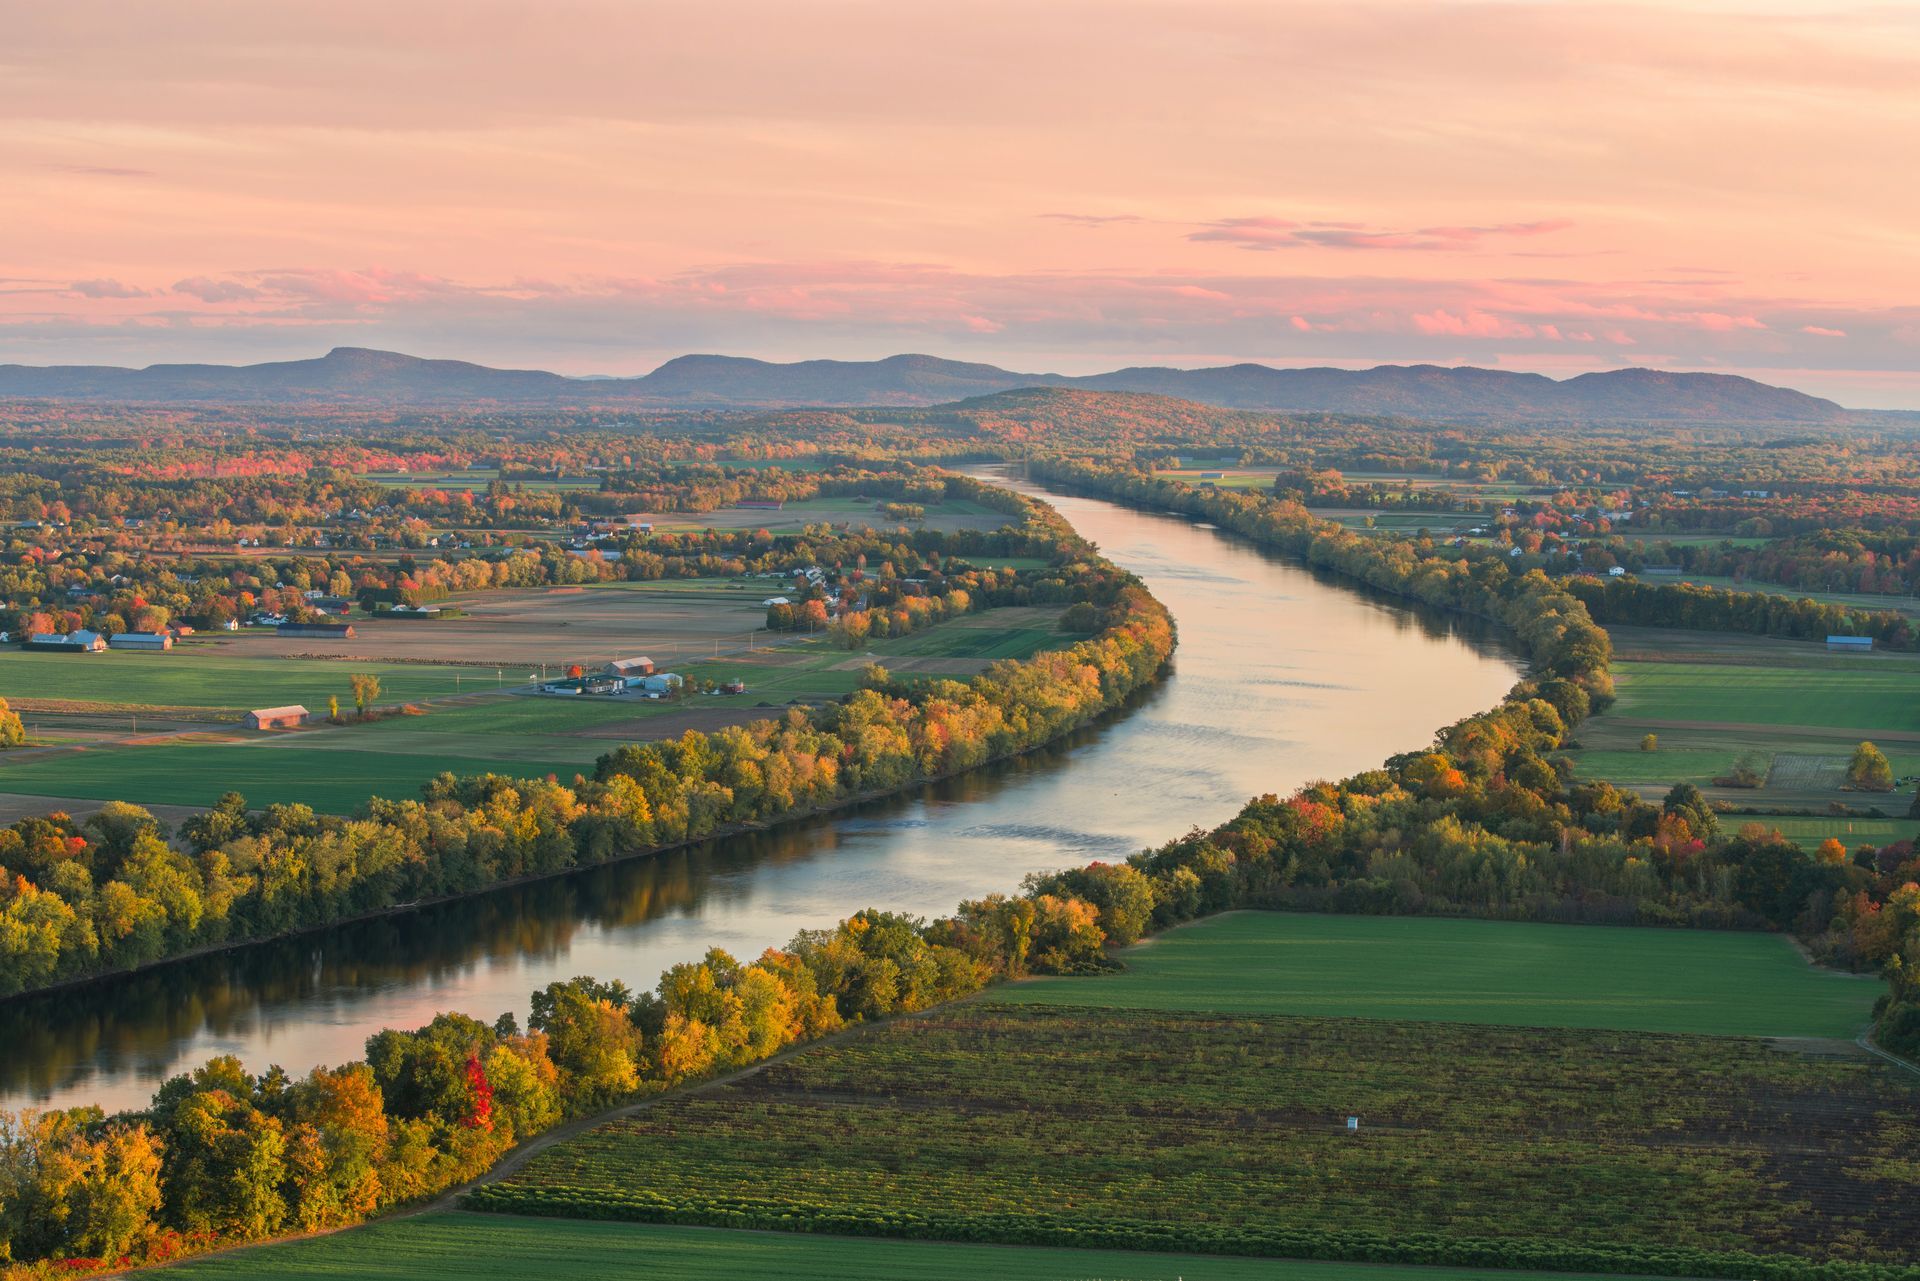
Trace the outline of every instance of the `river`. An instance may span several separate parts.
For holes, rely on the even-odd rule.
[[[1112,560],[1139,575],[1178,621],[1180,645],[1170,674],[1127,711],[1042,752],[852,811],[405,914],[207,957],[0,1007],[0,1105],[140,1107],[161,1081],[216,1054],[235,1053],[254,1071],[276,1062],[295,1073],[360,1057],[367,1035],[385,1026],[415,1027],[445,1009],[489,1019],[508,1009],[524,1019],[532,990],[583,973],[648,989],[664,968],[718,946],[745,958],[867,906],[937,916],[966,898],[1015,888],[1026,873],[1127,854],[1230,817],[1248,796],[1343,776],[1425,743],[1438,727],[1497,702],[1521,666],[1487,629],[1362,592],[1202,524],[1016,485],[1049,500]]]

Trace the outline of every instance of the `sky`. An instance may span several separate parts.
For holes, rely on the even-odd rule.
[[[1920,408],[1920,6],[1676,0],[1648,7],[1532,0],[1097,0],[702,0],[698,3],[461,0],[4,1],[0,100],[0,362],[134,364],[303,358],[346,344],[581,374],[638,374],[684,352],[861,359],[915,350],[1035,372],[1087,373],[1126,365],[1443,363],[1570,373],[1632,365],[1745,373],[1865,407]]]

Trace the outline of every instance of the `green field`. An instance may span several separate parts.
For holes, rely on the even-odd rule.
[[[351,704],[350,674],[371,672],[381,677],[383,702],[413,701],[491,685],[494,671],[426,664],[292,659],[266,655],[234,656],[206,652],[201,644],[191,642],[170,652],[110,651],[90,656],[0,649],[0,697],[54,699],[148,707],[191,707],[241,711],[256,707],[301,703],[316,710],[324,709],[329,694]]]
[[[10,763],[0,769],[0,791],[59,797],[125,800],[139,804],[210,805],[227,791],[240,791],[252,805],[302,802],[323,813],[353,813],[372,794],[392,798],[416,798],[422,784],[443,770],[460,774],[501,773],[540,776],[553,772],[568,780],[577,772],[591,773],[591,762],[507,760],[495,755],[406,755],[382,752],[289,746],[283,741],[270,746],[256,743],[179,743],[94,750]],[[474,741],[467,746],[476,751],[485,745]],[[600,743],[597,750],[606,751],[614,744]]]
[[[1364,917],[1244,912],[1217,916],[1164,934],[1125,953],[1126,972],[1102,979],[1036,979],[995,989],[984,999],[1000,1003],[1199,1010],[1236,1014],[1430,1020],[1555,1028],[1592,1028],[1729,1035],[1852,1037],[1867,1023],[1880,982],[1809,967],[1784,937],[1765,934],[1398,917]]]
[[[371,795],[405,799],[440,772],[573,777],[620,744],[740,721],[778,717],[790,702],[821,703],[856,691],[869,661],[890,665],[901,678],[968,677],[998,659],[1018,659],[1077,639],[1057,631],[1058,607],[1019,607],[966,615],[903,637],[870,639],[855,653],[829,636],[783,637],[756,650],[675,665],[690,682],[744,680],[744,696],[689,693],[673,701],[496,694],[493,669],[422,664],[341,662],[204,653],[71,655],[0,652],[0,693],[89,704],[79,717],[28,712],[34,746],[85,745],[84,751],[48,755],[18,754],[0,762],[0,793],[202,806],[235,789],[255,804],[304,802],[323,812],[352,813]],[[380,674],[384,705],[480,691],[483,697],[428,704],[423,715],[264,736],[245,733],[237,724],[205,727],[237,741],[209,741],[203,734],[161,743],[116,743],[135,727],[133,709],[152,709],[136,726],[153,732],[160,708],[207,709],[235,722],[244,708],[297,701],[322,714],[332,693],[350,705],[349,675],[367,670]],[[600,590],[699,603],[765,585],[717,579],[611,585]]]
[[[450,1213],[380,1223],[364,1229],[201,1260],[170,1269],[169,1274],[195,1278],[268,1278],[277,1281],[338,1281],[343,1278],[422,1281],[519,1281],[531,1276],[647,1281],[973,1281],[1091,1281],[1095,1278],[1161,1281],[1484,1281],[1486,1270],[1306,1262],[1190,1255],[923,1242]],[[1517,1281],[1531,1274],[1501,1273]]]
[[[1911,615],[1920,614],[1920,599],[1910,596],[1842,592],[1804,589],[1750,579],[1736,579],[1729,577],[1687,573],[1676,579],[1656,579],[1650,581],[1675,581],[1692,583],[1740,592],[1757,592],[1796,600],[1805,599],[1866,611],[1890,611]],[[1731,538],[1724,540],[1739,545],[1755,545],[1768,540]],[[1687,541],[1677,536],[1660,535],[1646,541]],[[1710,541],[1722,541],[1716,537]]]
[[[1920,821],[1901,819],[1750,816],[1728,815],[1723,821],[1730,826],[1753,821],[1774,830],[1806,848],[1812,848],[1829,838],[1836,838],[1851,849],[1861,844],[1884,845],[1900,840],[1912,840],[1920,835]]]
[[[674,1096],[542,1151],[511,1176],[471,1193],[469,1208],[592,1218],[940,1239],[1298,1256],[1364,1247],[1376,1262],[1499,1260],[1512,1267],[1700,1269],[1703,1264],[1656,1254],[1671,1249],[1900,1260],[1920,1247],[1920,1217],[1886,1213],[1920,1175],[1920,1081],[1842,1041],[1802,1050],[1762,1039],[972,1002],[916,1016],[798,1054],[726,1085]]]
[[[1896,778],[1920,772],[1920,655],[1830,653],[1823,645],[1740,635],[1614,628],[1616,704],[1578,727],[1580,749],[1570,753],[1581,776],[1657,791],[1685,781],[1734,806],[1822,809],[1832,803],[1904,815],[1911,795],[1844,791],[1845,766],[1856,743],[1871,738],[1889,756]],[[1764,788],[1715,787],[1713,780],[1730,776],[1737,760],[1754,753],[1768,774]],[[1646,733],[1657,735],[1657,751],[1639,750]]]

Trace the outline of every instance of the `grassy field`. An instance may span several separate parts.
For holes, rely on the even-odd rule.
[[[1655,790],[1686,781],[1735,806],[1824,810],[1831,803],[1904,815],[1911,795],[1843,791],[1845,767],[1856,743],[1874,740],[1891,759],[1896,777],[1920,773],[1920,702],[1911,695],[1920,685],[1920,654],[1834,654],[1818,644],[1707,632],[1675,632],[1621,627],[1610,629],[1615,645],[1616,704],[1578,729],[1579,750],[1570,753],[1581,776]],[[1766,786],[1756,789],[1716,787],[1713,780],[1730,776],[1737,760],[1752,753],[1767,772]],[[1657,751],[1639,750],[1647,733],[1656,735]]]
[[[905,521],[882,516],[879,502],[847,498],[819,498],[788,502],[780,509],[729,507],[706,513],[667,513],[637,514],[635,519],[650,524],[660,533],[708,529],[764,529],[777,534],[794,532],[811,525],[826,524],[856,528],[867,527],[884,530],[903,526],[951,532],[968,529],[998,529],[1011,521],[1007,515],[968,499],[955,499],[923,504],[926,514],[922,521]]]
[[[199,806],[237,789],[253,803],[302,802],[324,812],[353,813],[369,796],[410,797],[440,771],[572,778],[618,744],[779,716],[790,702],[820,703],[854,691],[868,662],[881,662],[902,677],[968,677],[998,659],[1019,658],[1075,639],[1057,631],[1058,607],[1019,607],[968,615],[905,637],[873,640],[851,653],[828,637],[758,637],[761,648],[749,654],[716,640],[721,655],[673,666],[691,682],[743,680],[749,689],[743,697],[690,693],[673,701],[497,695],[427,705],[425,715],[267,735],[248,734],[236,725],[175,724],[188,737],[126,744],[134,708],[217,709],[235,720],[242,708],[295,701],[323,714],[328,692],[351,704],[347,676],[370,670],[381,675],[383,704],[494,689],[494,670],[280,658],[265,654],[242,658],[204,653],[69,655],[11,653],[0,655],[0,682],[8,672],[40,698],[65,697],[118,709],[115,714],[29,715],[35,746],[82,745],[87,750],[54,755],[14,754],[0,762],[0,793]],[[592,599],[648,600],[698,613],[703,597],[720,597],[734,610],[737,584],[718,580],[622,585]],[[165,727],[164,716],[139,717],[148,733]],[[515,684],[526,681],[522,667],[506,673]],[[437,625],[412,624],[426,640]],[[602,607],[597,616],[617,619],[622,613]]]
[[[1125,1278],[1129,1281],[1472,1281],[1488,1277],[1484,1270],[1286,1261],[1209,1256],[941,1243],[544,1219],[453,1213],[380,1223],[365,1229],[184,1264],[168,1272],[193,1279],[264,1278],[274,1281],[384,1281],[521,1281],[530,1276],[608,1279],[612,1281],[956,1281],[991,1277],[1006,1281],[1090,1281],[1094,1278]]]
[[[1126,953],[1127,971],[1101,979],[1038,979],[995,989],[986,999],[999,1003],[1202,1010],[1231,1014],[1348,1017],[1725,1035],[1851,1037],[1866,1024],[1882,985],[1875,980],[1814,969],[1780,935],[1419,918],[1351,917],[1246,912],[1226,915],[1172,931]]]
[[[331,661],[217,654],[189,644],[168,652],[111,651],[88,656],[0,649],[0,695],[12,699],[58,699],[132,706],[197,707],[241,711],[255,707],[300,703],[322,710],[330,694],[351,705],[350,675],[366,671],[380,676],[385,700],[399,702],[439,696],[494,683],[494,672],[419,664]]]
[[[1920,1082],[1842,1042],[1814,1053],[1758,1039],[1231,1015],[1184,1011],[966,1003],[804,1052],[725,1086],[677,1096],[543,1151],[509,1178],[473,1193],[472,1208],[750,1228],[782,1227],[893,1236],[1289,1255],[1372,1239],[1386,1249],[1424,1239],[1503,1244],[1513,1266],[1598,1267],[1601,1253],[1680,1249],[1902,1259],[1920,1247],[1920,1219],[1890,1212],[1919,1173]]]
[[[1867,611],[1890,611],[1920,616],[1920,598],[1905,596],[1811,590],[1749,579],[1736,580],[1730,577],[1694,574],[1683,574],[1676,580],[1656,580],[1688,582],[1734,591],[1756,592],[1794,599],[1807,599]],[[1649,542],[1668,541],[1687,541],[1679,537],[1662,535],[1649,538]],[[1738,545],[1754,545],[1768,540],[1726,539]]]
[[[210,805],[227,791],[240,791],[252,805],[304,803],[321,812],[348,814],[373,795],[394,798],[416,797],[422,784],[444,769],[459,774],[500,773],[541,776],[552,772],[567,780],[580,771],[591,773],[591,757],[608,749],[602,742],[585,762],[515,760],[484,754],[485,742],[474,741],[468,755],[418,755],[246,743],[183,743],[103,749],[10,763],[0,770],[0,791],[50,796],[125,800],[141,804]]]
[[[1389,1251],[1416,1240],[1482,1243],[1511,1266],[1593,1267],[1603,1253],[1676,1249],[1907,1259],[1920,1244],[1920,1221],[1883,1211],[1919,1172],[1920,1081],[1842,1041],[1863,1021],[1877,984],[1814,972],[1782,940],[1760,936],[1491,923],[1239,913],[1174,932],[1129,953],[1124,974],[1029,982],[810,1049],[734,1082],[685,1093],[549,1149],[473,1198],[474,1208],[575,1217],[927,1238],[1298,1254],[1339,1245]]]
[[[1751,821],[1773,829],[1804,847],[1811,849],[1829,838],[1836,838],[1850,848],[1863,844],[1884,845],[1900,840],[1912,840],[1920,835],[1920,821],[1903,819],[1750,816],[1730,815],[1723,821],[1733,824]]]

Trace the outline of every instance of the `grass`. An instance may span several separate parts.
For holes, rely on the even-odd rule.
[[[1365,1248],[1373,1261],[1475,1261],[1588,1270],[1610,1263],[1669,1268],[1667,1249],[1903,1260],[1920,1247],[1920,1218],[1891,1212],[1920,1173],[1920,1082],[1842,1042],[1801,1050],[1758,1039],[1355,1019],[1325,1019],[971,1001],[805,1051],[727,1085],[678,1095],[539,1152],[518,1172],[473,1194],[472,1208],[578,1217],[910,1237],[1278,1255]]]
[[[1816,726],[1861,731],[1864,736],[1878,730],[1920,735],[1920,698],[1915,698],[1915,674],[1907,664],[1842,664],[1848,656],[1841,655],[1826,669],[1789,668],[1771,669],[1755,665],[1622,661],[1614,665],[1619,702],[1613,714],[1627,717],[1801,727]]]
[[[872,640],[855,654],[828,637],[785,638],[761,651],[673,665],[691,682],[744,680],[746,696],[688,695],[674,701],[505,695],[431,705],[422,717],[393,717],[371,724],[220,742],[198,738],[128,746],[111,741],[132,725],[82,726],[46,713],[28,713],[34,746],[93,742],[84,752],[0,761],[0,791],[71,798],[124,799],[143,804],[205,805],[234,789],[256,804],[299,802],[330,813],[353,813],[369,796],[414,797],[423,783],[443,771],[571,778],[623,741],[640,741],[685,729],[689,712],[720,711],[741,719],[776,718],[790,701],[822,702],[857,690],[866,661],[897,663],[903,674],[970,675],[994,659],[1019,658],[1077,639],[1057,631],[1058,607],[1027,607],[970,614],[904,637]],[[184,650],[169,654],[68,655],[0,652],[0,692],[86,701],[101,712],[148,708],[158,720],[163,709],[217,709],[232,716],[247,707],[297,702],[322,715],[330,692],[350,703],[348,676],[370,670],[381,676],[385,704],[495,689],[492,669],[229,656]],[[765,584],[713,579],[611,585],[593,590],[703,603],[766,590]],[[207,726],[229,735],[243,734],[237,724]]]
[[[1888,754],[1897,777],[1920,773],[1920,703],[1911,694],[1920,678],[1920,657],[1904,654],[1835,654],[1816,644],[1716,633],[1615,628],[1617,703],[1579,726],[1580,749],[1570,753],[1581,776],[1652,790],[1686,781],[1735,806],[1823,809],[1835,802],[1857,809],[1904,813],[1910,798],[1903,794],[1843,791],[1846,762],[1857,742],[1871,738]],[[1736,760],[1756,753],[1770,773],[1765,788],[1717,788],[1713,780],[1731,776]],[[1639,751],[1640,739],[1649,732],[1657,736],[1657,751]]]
[[[1245,912],[1219,916],[1165,934],[1126,953],[1127,971],[1101,979],[1037,979],[996,989],[986,999],[1003,1004],[1079,1005],[1260,1015],[1295,1015],[1727,1035],[1850,1037],[1866,1024],[1882,985],[1873,980],[1814,969],[1782,937],[1762,934],[1420,918],[1352,917]]]
[[[1092,1281],[1096,1278],[1162,1281],[1469,1281],[1489,1275],[1483,1270],[1308,1262],[1109,1251],[957,1244],[561,1220],[455,1213],[384,1222],[359,1230],[187,1263],[169,1271],[192,1279],[267,1278],[276,1281],[383,1281],[520,1281],[533,1276],[643,1281],[945,1281],[991,1277],[1007,1281]]]
[[[1829,838],[1837,838],[1850,849],[1862,844],[1885,845],[1900,840],[1914,840],[1920,833],[1920,822],[1913,820],[1889,819],[1806,817],[1742,816],[1728,815],[1722,822],[1729,825],[1755,822],[1778,831],[1804,848],[1813,848]]]
[[[1796,600],[1806,599],[1869,612],[1890,611],[1911,615],[1920,614],[1920,599],[1911,596],[1804,589],[1751,579],[1735,579],[1731,577],[1685,573],[1676,579],[1660,578],[1649,581],[1672,581],[1687,582],[1739,592],[1757,592]],[[1649,536],[1648,542],[1683,541],[1674,535]],[[1768,540],[1726,539],[1737,545],[1754,545]]]
[[[492,685],[493,671],[419,664],[290,659],[265,655],[232,656],[207,652],[201,644],[191,643],[169,652],[110,651],[89,656],[0,649],[0,696],[79,700],[133,707],[194,707],[235,710],[299,703],[323,711],[330,694],[351,706],[350,675],[371,672],[381,678],[383,703],[416,700]]]
[[[210,805],[227,791],[240,791],[251,804],[304,803],[323,813],[351,813],[372,795],[394,798],[416,797],[422,784],[444,769],[458,774],[499,773],[539,776],[552,772],[565,779],[592,766],[571,761],[507,761],[489,755],[412,755],[299,746],[294,739],[267,746],[249,742],[217,743],[182,742],[89,751],[10,763],[0,768],[0,791],[73,798],[119,799],[141,804]],[[611,749],[612,743],[599,743],[598,751]]]

